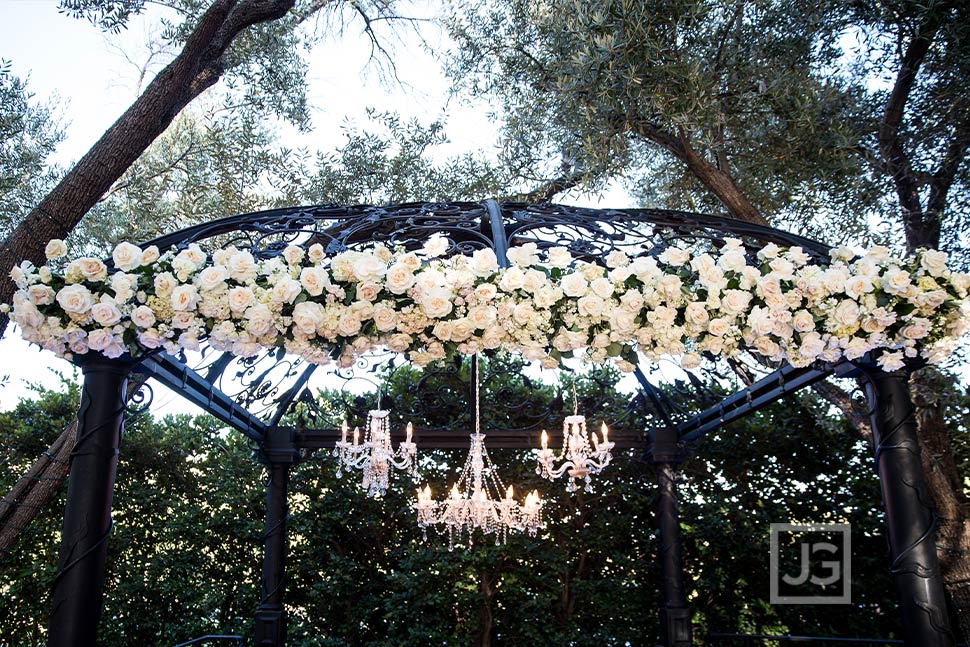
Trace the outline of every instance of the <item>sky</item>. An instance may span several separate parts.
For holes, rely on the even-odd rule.
[[[65,123],[67,137],[52,159],[65,166],[82,156],[135,99],[139,68],[147,58],[146,44],[157,31],[156,23],[165,10],[149,3],[147,16],[136,18],[120,35],[105,35],[87,22],[57,13],[57,0],[0,0],[0,58],[12,62],[14,75],[28,78],[28,87],[39,101],[56,101]],[[284,126],[278,133],[284,145],[325,151],[342,142],[341,128],[349,123],[364,124],[365,109],[396,110],[405,118],[416,117],[426,123],[445,117],[450,141],[435,152],[442,157],[492,149],[497,137],[497,127],[487,118],[488,106],[447,99],[448,82],[435,59],[420,47],[418,39],[404,31],[394,45],[399,83],[387,83],[374,65],[367,64],[371,53],[368,40],[359,32],[359,23],[352,23],[343,33],[327,40],[312,51],[308,78],[313,128],[304,135]],[[71,364],[22,341],[16,329],[10,329],[0,343],[0,379],[8,377],[0,388],[0,410],[8,409],[28,393],[28,383],[54,383],[54,370],[71,375]],[[616,207],[636,206],[622,190],[614,189],[601,199],[582,196],[563,196],[559,202]],[[178,396],[156,388],[155,413],[186,411]],[[443,36],[426,27],[424,35],[434,47],[445,44]],[[427,13],[436,3],[416,3],[416,11]]]

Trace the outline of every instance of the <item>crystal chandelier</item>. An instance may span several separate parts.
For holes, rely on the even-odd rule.
[[[611,450],[615,445],[608,440],[608,428],[604,422],[602,426],[602,442],[594,433],[587,437],[586,421],[585,416],[578,414],[578,403],[574,378],[573,383],[573,415],[565,417],[563,425],[563,450],[558,454],[548,447],[548,435],[544,429],[541,435],[541,449],[535,450],[538,462],[536,473],[552,481],[568,472],[567,492],[574,492],[577,488],[576,479],[585,479],[585,492],[592,492],[590,475],[599,473],[609,464],[612,458]],[[565,461],[555,468],[554,463]]]
[[[389,482],[391,467],[408,471],[413,478],[417,478],[416,444],[412,441],[413,428],[411,422],[407,424],[405,441],[400,444],[397,451],[393,451],[389,430],[388,411],[379,409],[369,411],[367,418],[367,428],[364,442],[360,443],[360,432],[358,428],[354,429],[352,443],[348,441],[348,427],[346,421],[342,424],[342,439],[335,444],[333,456],[338,458],[337,477],[341,477],[343,472],[358,469],[363,470],[362,488],[372,497],[377,498],[386,494]]]
[[[533,537],[542,525],[542,502],[536,490],[528,494],[523,505],[515,501],[513,486],[505,488],[489,456],[484,443],[485,436],[480,429],[479,389],[476,363],[473,367],[475,415],[475,433],[471,435],[470,451],[458,480],[452,487],[449,497],[440,503],[433,500],[430,486],[418,490],[416,507],[419,525],[426,539],[428,526],[442,525],[446,528],[449,539],[449,550],[453,550],[455,541],[466,535],[469,547],[473,544],[473,534],[477,529],[485,535],[494,534],[496,545],[504,543],[510,531],[526,531]]]

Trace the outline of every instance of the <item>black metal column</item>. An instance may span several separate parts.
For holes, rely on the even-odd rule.
[[[262,451],[267,464],[268,476],[266,498],[267,505],[263,539],[264,549],[261,584],[261,601],[255,615],[255,644],[260,647],[284,647],[286,639],[286,616],[284,604],[285,582],[285,561],[287,549],[287,539],[286,534],[288,519],[287,493],[290,469],[299,457],[292,430],[287,428],[276,428],[271,430]]]
[[[681,553],[679,506],[676,484],[676,471],[683,459],[676,440],[676,432],[672,427],[656,430],[650,449],[650,459],[655,466],[658,482],[658,517],[661,545],[661,562],[663,582],[664,605],[660,610],[661,633],[662,643],[665,647],[690,647],[692,643],[691,613],[687,603]]]
[[[79,411],[76,444],[71,456],[70,473],[57,572],[53,586],[48,642],[49,647],[83,647],[95,645],[102,606],[107,540],[112,528],[111,507],[125,407],[126,381],[134,364],[129,361],[115,360],[92,354],[79,359],[84,378]]]
[[[905,644],[909,647],[938,647],[955,645],[954,637],[949,628],[942,580],[938,568],[935,541],[935,517],[922,469],[915,416],[908,385],[908,371],[886,373],[873,366],[863,366],[865,386],[870,407],[876,467],[880,479],[892,561],[892,569],[902,621]]]

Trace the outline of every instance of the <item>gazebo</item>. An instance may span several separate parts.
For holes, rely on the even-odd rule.
[[[341,334],[340,344],[313,341],[313,332],[307,333],[302,357],[284,342],[277,315],[276,345],[254,344],[240,357],[238,334],[219,337],[212,328],[186,338],[173,335],[152,347],[132,341],[125,351],[72,353],[69,346],[54,347],[81,366],[84,381],[49,629],[50,646],[94,645],[101,608],[106,546],[110,534],[112,493],[126,406],[126,383],[134,376],[155,379],[253,441],[268,471],[260,606],[255,611],[255,644],[280,647],[286,642],[285,583],[288,473],[306,452],[335,446],[341,431],[281,424],[299,403],[313,403],[308,380],[331,358],[336,371],[353,372],[355,358],[373,346],[352,344],[354,334]],[[659,609],[664,646],[692,645],[691,618],[680,551],[677,472],[698,438],[791,394],[833,376],[858,380],[865,388],[871,413],[876,468],[880,479],[899,608],[907,646],[953,645],[934,541],[934,516],[925,487],[907,377],[922,361],[917,357],[889,363],[878,358],[896,347],[874,347],[860,355],[834,345],[835,331],[822,339],[815,355],[778,351],[767,342],[753,346],[760,333],[751,324],[733,338],[739,348],[721,357],[715,345],[680,346],[686,388],[700,388],[704,380],[692,376],[715,365],[736,392],[692,411],[674,403],[659,386],[650,360],[667,347],[646,337],[597,340],[592,333],[581,342],[593,360],[612,359],[627,363],[639,386],[638,403],[650,409],[649,429],[615,428],[610,434],[617,447],[640,449],[657,470],[664,605]],[[682,291],[689,291],[688,278],[704,272],[703,262],[693,266],[674,258],[673,251],[718,262],[730,251],[753,267],[768,264],[780,250],[793,250],[794,266],[828,268],[834,257],[827,246],[783,231],[701,214],[649,209],[590,209],[553,205],[502,204],[489,200],[479,203],[415,203],[382,207],[328,205],[277,209],[229,217],[193,226],[142,244],[173,256],[190,248],[210,259],[218,249],[243,250],[258,263],[278,259],[277,268],[310,266],[309,249],[323,250],[316,264],[330,269],[334,281],[343,280],[329,263],[343,253],[381,248],[400,255],[422,249],[431,238],[445,241],[434,257],[453,260],[490,249],[498,265],[488,277],[528,264],[553,249],[567,249],[572,262],[612,270],[642,258],[638,266],[678,274]],[[421,449],[466,447],[469,429],[417,429],[413,438]],[[534,426],[522,429],[488,429],[490,447],[538,448],[539,415]],[[511,346],[551,365],[573,351],[556,350],[565,343],[534,344],[519,338]],[[470,338],[456,340],[446,351],[472,355],[473,381],[479,381],[476,351],[484,350],[473,328]],[[685,307],[672,307],[671,324],[691,331]],[[717,269],[724,276],[742,273],[724,261]],[[546,273],[554,282],[571,266],[563,265]],[[637,273],[626,269],[612,276],[635,281]],[[293,303],[279,307],[290,322]],[[108,275],[124,270],[108,260]],[[196,346],[195,352],[180,352],[178,344]]]

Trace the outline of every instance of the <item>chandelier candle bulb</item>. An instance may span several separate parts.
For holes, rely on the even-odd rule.
[[[406,471],[417,480],[417,447],[412,441],[413,428],[410,422],[407,426],[407,438],[395,451],[392,445],[389,429],[388,411],[378,409],[368,412],[365,437],[361,443],[360,428],[355,426],[353,444],[347,443],[347,423],[343,425],[342,440],[336,443],[333,455],[338,458],[337,476],[340,476],[344,470],[358,469],[363,471],[362,487],[370,496],[377,498],[385,495],[388,487],[391,469],[395,468]]]
[[[599,473],[611,462],[614,443],[608,441],[608,429],[604,421],[601,428],[602,442],[594,432],[588,435],[586,431],[586,418],[576,412],[577,404],[574,390],[574,414],[566,417],[563,423],[563,449],[558,453],[548,447],[548,437],[544,430],[541,436],[541,449],[535,450],[537,461],[536,472],[551,481],[567,473],[569,477],[566,488],[568,492],[574,492],[578,487],[576,481],[581,478],[585,484],[584,491],[592,492],[590,475]],[[557,468],[554,464],[563,461]]]

